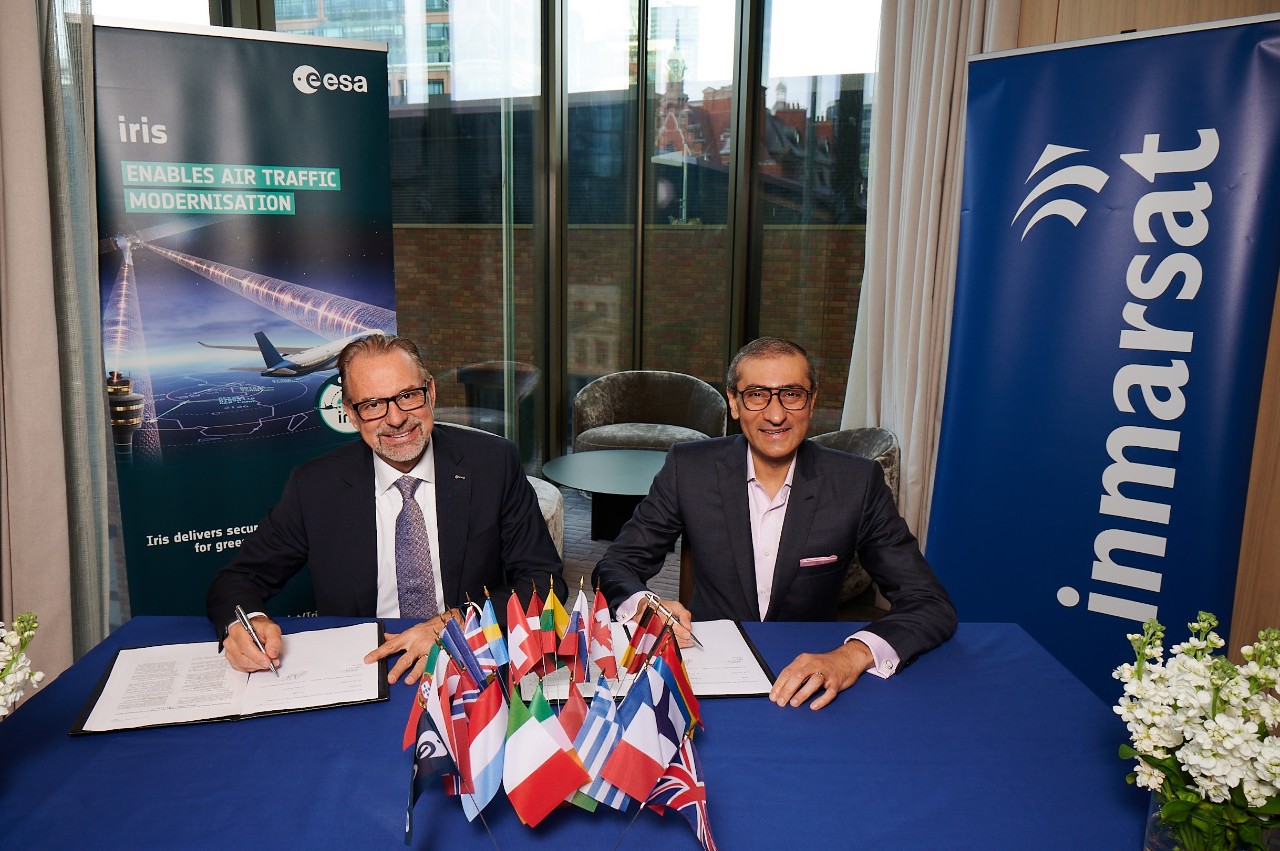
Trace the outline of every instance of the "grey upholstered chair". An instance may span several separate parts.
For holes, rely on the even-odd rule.
[[[543,518],[558,552],[563,558],[564,546],[565,511],[563,496],[558,487],[549,481],[533,476],[526,476],[536,495]],[[449,422],[445,425],[471,431],[491,433],[486,430],[461,423]]]
[[[725,398],[709,384],[691,375],[669,371],[637,370],[609,374],[590,382],[577,393],[573,402],[573,451],[578,452],[609,449],[644,449],[665,451],[675,443],[720,436],[726,433],[727,404]]]
[[[539,368],[525,363],[495,360],[469,364],[441,372],[434,377],[440,402],[434,410],[434,417],[441,422],[466,426],[504,436],[507,418],[503,410],[506,374],[509,368],[513,376],[518,405],[523,405],[537,387],[540,377]],[[461,387],[464,405],[447,405],[443,403],[446,398],[455,400]]]
[[[810,439],[818,444],[879,462],[896,505],[899,498],[900,476],[900,447],[895,435],[886,429],[875,427],[842,430],[814,436]],[[848,602],[862,594],[872,584],[872,580],[855,556],[842,589],[841,602]]]

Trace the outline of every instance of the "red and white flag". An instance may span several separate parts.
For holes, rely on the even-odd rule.
[[[612,621],[608,605],[602,593],[597,587],[590,624],[590,661],[597,665],[602,675],[610,679],[617,679],[618,674],[617,661],[614,655],[612,635]]]
[[[541,660],[541,649],[539,641],[533,632],[525,612],[521,607],[518,597],[513,591],[509,600],[507,613],[508,623],[508,647],[510,684],[512,688]]]

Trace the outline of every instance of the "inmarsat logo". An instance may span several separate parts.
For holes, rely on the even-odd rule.
[[[1045,194],[1062,187],[1072,185],[1086,187],[1095,193],[1099,193],[1109,179],[1107,174],[1095,167],[1084,165],[1065,165],[1042,180],[1029,192],[1015,214],[1011,226],[1015,224],[1024,211]],[[1044,219],[1054,215],[1070,221],[1073,227],[1077,226],[1087,211],[1083,205],[1068,198],[1055,198],[1047,201],[1036,209],[1028,221],[1021,236],[1024,241],[1031,228]],[[1074,154],[1087,153],[1084,149],[1048,144],[1024,182],[1028,182],[1049,165]]]
[[[302,94],[312,94],[322,88],[329,91],[368,93],[368,80],[362,75],[322,73],[310,65],[301,65],[293,70],[293,84]]]

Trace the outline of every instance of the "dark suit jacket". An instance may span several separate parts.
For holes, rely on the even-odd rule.
[[[281,498],[239,550],[233,561],[217,574],[207,596],[207,614],[220,631],[233,620],[237,602],[248,611],[260,610],[304,565],[309,566],[319,615],[374,617],[377,597],[377,558],[373,453],[361,439],[296,467],[288,480]],[[435,424],[431,438],[435,451],[437,517],[444,599],[448,606],[462,606],[467,596],[481,603],[486,585],[497,608],[504,605],[513,586],[527,605],[534,583],[544,597],[553,577],[560,595],[565,594],[561,562],[513,444],[492,435]]]
[[[897,510],[877,463],[804,440],[798,451],[786,516],[779,543],[771,601],[765,620],[835,621],[842,583],[855,552],[893,608],[865,628],[889,642],[904,663],[948,639],[956,628],[955,610]],[[661,569],[665,556],[682,532],[690,552],[696,581],[690,608],[695,620],[759,620],[747,488],[747,441],[741,435],[673,445],[648,494],[595,569],[595,578],[614,607],[636,592]]]

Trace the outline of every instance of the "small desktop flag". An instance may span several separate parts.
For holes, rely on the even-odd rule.
[[[667,807],[675,808],[690,822],[704,851],[716,851],[716,845],[711,832],[707,810],[707,796],[701,763],[691,739],[685,738],[672,761],[649,795],[646,804],[661,816]]]
[[[510,661],[509,671],[510,685],[513,689],[526,674],[530,672],[541,659],[541,649],[539,641],[530,624],[525,611],[520,606],[519,600],[513,590],[508,605],[508,653]]]
[[[588,663],[587,648],[587,635],[581,613],[575,608],[570,614],[567,628],[557,650],[558,656],[566,660],[565,666],[570,668],[572,685],[586,681],[586,668]]]
[[[484,688],[472,707],[470,721],[471,739],[469,752],[471,773],[474,790],[473,794],[462,796],[462,805],[469,822],[491,802],[502,783],[504,756],[508,718],[508,710],[501,682],[495,679]]]
[[[409,845],[412,839],[413,808],[431,777],[455,771],[456,767],[440,731],[437,727],[430,712],[424,711],[418,715],[418,726],[411,769],[411,778],[405,824],[405,844]]]
[[[631,797],[644,800],[664,771],[675,749],[675,744],[669,745],[660,731],[657,715],[657,696],[651,691],[654,684],[645,671],[633,684],[618,710],[618,716],[622,724],[622,734],[612,754],[601,771],[600,776]],[[666,692],[665,686],[658,676],[661,691]]]
[[[667,625],[659,613],[651,607],[644,608],[622,659],[622,664],[628,674],[634,674],[638,672],[656,643],[657,637]]]
[[[591,778],[590,782],[583,785],[580,790],[615,810],[624,811],[631,801],[630,797],[599,776],[601,770],[613,752],[622,731],[611,691],[605,679],[601,678],[598,683],[585,720],[575,739],[575,747]]]
[[[659,640],[657,652],[653,656],[652,666],[662,677],[669,687],[688,721],[688,728],[686,732],[692,732],[694,725],[704,726],[700,712],[700,705],[691,684],[673,633],[668,629]]]
[[[503,770],[503,784],[509,800],[522,822],[534,828],[573,791],[589,778],[585,769],[558,745],[513,689],[510,704]]]
[[[590,660],[598,666],[601,674],[610,679],[616,679],[618,675],[617,662],[613,652],[612,633],[612,621],[607,603],[601,591],[596,589],[590,625]]]
[[[486,591],[486,599],[481,614],[481,628],[490,647],[490,651],[498,666],[506,665],[509,661],[506,646],[501,628],[496,619],[496,614],[493,604]]]
[[[463,633],[467,642],[479,665],[481,673],[486,680],[497,672],[499,663],[493,654],[489,640],[484,631],[479,607],[474,604],[468,604],[463,629]]]

